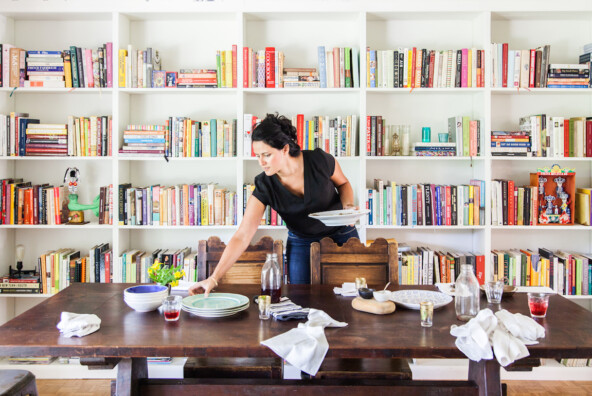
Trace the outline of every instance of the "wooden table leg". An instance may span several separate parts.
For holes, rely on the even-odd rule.
[[[118,367],[118,371],[116,383],[116,396],[139,396],[139,382],[141,379],[148,378],[147,359],[145,358],[123,358],[116,367]]]
[[[500,375],[500,366],[496,359],[492,359],[490,360],[483,360],[476,362],[469,359],[469,372],[468,379],[473,381],[479,386],[479,396],[502,396],[502,391]]]

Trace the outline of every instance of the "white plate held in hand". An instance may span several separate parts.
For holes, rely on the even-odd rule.
[[[353,224],[359,219],[363,216],[367,215],[370,211],[367,209],[358,210],[352,209],[346,209],[344,210],[338,210],[319,212],[309,214],[309,217],[316,219],[322,222],[328,226],[341,226]]]

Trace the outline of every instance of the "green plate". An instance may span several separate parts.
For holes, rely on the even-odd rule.
[[[225,293],[211,293],[206,299],[203,294],[196,295],[187,297],[183,299],[183,305],[187,307],[202,310],[214,311],[219,310],[224,310],[241,307],[249,302],[249,299],[245,296],[239,294]]]

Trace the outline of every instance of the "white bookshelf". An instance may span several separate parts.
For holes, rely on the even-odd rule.
[[[514,128],[520,115],[543,112],[567,116],[589,115],[592,108],[592,96],[589,89],[532,89],[490,88],[490,42],[509,42],[511,49],[532,48],[551,43],[551,63],[575,62],[584,43],[592,42],[592,3],[581,0],[559,5],[551,1],[490,1],[472,2],[460,0],[414,2],[368,1],[283,2],[269,1],[141,1],[67,2],[38,0],[31,2],[3,0],[0,4],[0,41],[28,49],[65,49],[71,45],[93,47],[109,41],[113,42],[114,70],[117,70],[117,50],[131,45],[137,49],[153,48],[160,52],[163,70],[214,66],[216,50],[238,45],[238,89],[145,89],[119,88],[114,77],[114,88],[72,89],[0,88],[0,112],[25,111],[45,122],[64,122],[68,115],[113,115],[113,157],[77,158],[0,157],[0,177],[21,177],[27,180],[60,184],[66,167],[75,165],[82,171],[79,190],[81,203],[91,202],[99,186],[129,182],[138,185],[215,182],[238,193],[238,203],[242,202],[242,184],[251,182],[261,169],[255,159],[242,157],[242,139],[237,139],[239,158],[169,158],[127,158],[117,155],[123,126],[133,123],[161,123],[168,116],[235,119],[241,132],[244,113],[262,116],[267,112],[304,116],[357,114],[361,134],[366,115],[382,115],[389,124],[411,124],[411,142],[419,141],[421,126],[431,126],[433,135],[446,130],[448,116],[465,115],[482,121],[482,156],[472,158],[366,157],[363,135],[359,137],[357,156],[337,159],[354,187],[356,203],[365,205],[365,188],[376,178],[404,183],[436,183],[465,184],[471,179],[511,178],[521,184],[536,167],[555,163],[576,168],[578,187],[592,185],[592,161],[587,158],[552,159],[491,157],[488,148],[490,129]],[[92,223],[82,226],[0,226],[0,246],[5,247],[0,272],[5,273],[14,259],[14,248],[18,243],[26,246],[25,268],[30,268],[42,251],[68,246],[86,251],[95,244],[109,241],[116,256],[128,248],[140,248],[196,246],[196,241],[215,234],[227,241],[238,226],[206,227],[156,227],[101,225],[86,211]],[[366,88],[364,49],[393,49],[401,46],[440,49],[471,47],[486,50],[485,88],[389,88]],[[362,223],[358,229],[362,240],[390,236],[413,245],[424,244],[485,253],[493,249],[548,247],[592,252],[592,227],[563,227],[425,227],[369,226]],[[285,67],[317,67],[317,45],[358,47],[360,51],[360,89],[280,89],[242,88],[242,46],[260,49],[271,45],[286,53]],[[14,300],[39,299],[31,296],[13,298],[0,295],[0,323],[17,313]],[[286,227],[262,226],[255,237],[266,235],[286,239]],[[485,224],[490,224],[490,200],[486,199]]]

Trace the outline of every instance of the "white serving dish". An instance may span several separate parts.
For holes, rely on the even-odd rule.
[[[344,210],[338,210],[319,212],[309,214],[308,216],[312,218],[320,221],[328,226],[341,226],[353,224],[357,221],[362,217],[371,212],[367,209],[358,210],[350,209]]]

